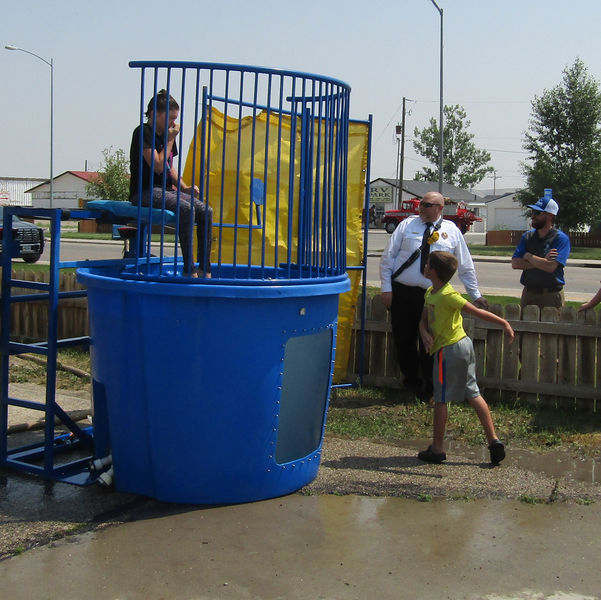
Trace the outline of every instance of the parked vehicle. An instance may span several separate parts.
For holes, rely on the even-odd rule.
[[[468,209],[466,204],[463,201],[455,202],[445,198],[445,206],[443,210],[443,217],[454,222],[458,226],[462,233],[467,232],[475,221],[483,221],[474,212]],[[419,205],[420,201],[417,197],[411,199],[402,201],[400,209],[389,210],[384,213],[381,222],[387,232],[391,235],[401,221],[410,216],[419,215]]]
[[[14,258],[21,257],[26,263],[34,263],[38,261],[44,250],[44,232],[42,228],[13,216],[12,221],[12,230],[13,240],[18,241],[18,248],[14,254]],[[0,209],[0,256],[2,251],[1,242],[4,234],[3,215],[3,211]]]

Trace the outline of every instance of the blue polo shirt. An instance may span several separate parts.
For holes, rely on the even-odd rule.
[[[564,274],[564,268],[571,249],[569,237],[558,229],[553,228],[542,238],[538,235],[537,230],[532,229],[524,233],[514,253],[512,258],[523,258],[527,252],[543,258],[552,249],[556,249],[558,253],[556,260],[558,265],[554,272],[548,273],[540,269],[528,269],[523,271],[519,282],[529,290],[546,289],[551,290],[562,287],[565,283]]]

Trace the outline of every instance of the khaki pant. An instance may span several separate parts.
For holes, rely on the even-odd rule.
[[[540,308],[547,307],[554,307],[559,308],[564,305],[564,294],[563,290],[555,292],[544,292],[540,293],[528,291],[525,287],[522,292],[520,303],[521,307],[524,307],[528,305],[536,305]]]

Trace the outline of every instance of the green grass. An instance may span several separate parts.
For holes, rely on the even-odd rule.
[[[95,240],[104,241],[113,240],[112,235],[108,233],[82,233],[74,231],[70,232],[61,232],[61,239],[74,239]],[[164,236],[164,242],[174,243],[175,239],[175,234],[167,233]],[[160,234],[152,234],[152,242],[160,242],[161,237]]]
[[[49,265],[33,263],[26,263],[22,261],[17,259],[12,261],[12,267],[13,271],[22,271],[43,272],[47,272],[49,269]],[[73,271],[75,269],[62,269],[63,272]],[[1,267],[0,270],[1,273]]]
[[[28,361],[28,354],[10,357],[10,382],[19,383],[30,383],[40,385],[46,385],[46,365]],[[58,351],[57,362],[89,373],[91,368],[89,352],[71,348]],[[68,390],[87,390],[90,383],[89,377],[83,377],[58,367],[57,372],[57,388]],[[39,356],[33,356],[34,360],[44,359]]]
[[[511,257],[515,249],[515,246],[491,246],[472,244],[468,244],[471,254],[475,256],[492,256]],[[601,260],[601,248],[593,248],[571,247],[570,258],[578,259]]]
[[[490,305],[498,304],[504,307],[509,304],[519,304],[519,296],[506,296],[486,295],[486,298]],[[375,286],[367,286],[367,294],[369,298],[380,294],[380,288]],[[569,301],[565,301],[565,306],[576,308],[580,307],[581,302]],[[463,292],[462,296],[470,301],[472,300],[469,295]],[[601,310],[601,304],[594,308]]]
[[[333,390],[326,431],[332,434],[355,439],[366,438],[386,443],[399,444],[408,439],[430,438],[432,431],[432,410],[428,403],[416,401],[401,391],[376,388],[343,388]],[[491,406],[497,432],[504,441],[523,447],[531,447],[538,450],[566,445],[586,456],[598,454],[601,447],[601,414],[549,407],[534,407],[518,400],[510,403],[496,403]],[[450,405],[447,438],[469,446],[479,445],[485,442],[481,426],[472,408],[466,404]]]

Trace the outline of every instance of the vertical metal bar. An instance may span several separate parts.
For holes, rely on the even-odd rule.
[[[191,180],[190,184],[192,188],[192,199],[194,196],[194,189],[196,178],[196,164],[197,156],[198,134],[198,115],[199,101],[200,79],[200,69],[196,68],[195,90],[194,101],[194,127],[192,141],[192,165]],[[199,179],[199,200],[202,202],[204,192],[203,169],[202,163],[203,159],[202,144],[202,133],[201,136],[201,163]],[[176,248],[178,241],[176,236],[176,238]],[[203,87],[203,98],[204,96],[204,89]],[[203,111],[204,109],[204,101],[203,103]]]
[[[298,267],[298,277],[303,279],[303,274],[307,257],[307,249],[306,222],[305,218],[306,214],[306,206],[305,185],[307,174],[306,146],[308,137],[306,111],[303,99],[297,102],[298,108],[294,109],[300,113],[301,126],[300,127],[299,175],[299,195],[298,210],[297,243],[297,256],[296,260]],[[304,97],[304,80],[302,97]]]
[[[262,230],[261,253],[261,279],[265,279],[265,259],[267,231],[267,195],[269,171],[270,135],[271,104],[272,86],[272,75],[271,72],[268,76],[267,92],[266,113],[265,145],[263,178],[264,184],[264,195],[262,209]]]
[[[333,112],[332,85],[329,81],[326,85],[326,115],[327,163],[327,181],[325,211],[326,247],[326,264],[325,275],[329,276],[332,272],[332,266],[333,260],[332,255],[333,251],[332,228],[332,196],[333,192],[332,188],[333,184],[332,176],[333,148]]]
[[[312,104],[311,113],[312,133],[311,137],[312,143],[312,147],[311,152],[313,169],[312,184],[312,251],[313,257],[312,262],[316,276],[320,277],[320,242],[319,219],[319,211],[321,196],[320,184],[321,180],[321,161],[320,152],[321,148],[320,133],[320,123],[319,118],[321,103],[319,82],[313,79],[312,86]]]
[[[144,106],[145,68],[141,68],[140,75],[140,107],[139,130],[138,142],[139,146],[138,167],[138,194],[137,215],[135,272],[138,273],[140,270],[140,251],[143,242],[141,229],[142,201],[143,173],[143,136],[144,114]],[[132,138],[132,144],[136,142]]]
[[[168,117],[171,109],[170,105],[171,91],[171,67],[167,67],[166,99],[167,98],[165,113],[165,123],[163,135],[163,156],[162,179],[161,187],[162,189],[162,199],[160,223],[160,249],[159,254],[160,258],[159,267],[159,275],[163,275],[164,269],[164,242],[167,178],[168,162],[169,158],[166,151],[168,140]],[[180,225],[180,192],[179,185],[177,185],[176,194],[176,231]],[[155,111],[153,122],[156,122],[157,116]],[[152,235],[152,226],[150,229],[150,238]],[[168,169],[171,170],[171,165]]]
[[[292,105],[290,140],[289,165],[288,216],[287,247],[287,278],[291,279],[292,250],[294,215],[295,205],[294,201],[295,173],[296,169],[295,165],[296,155],[296,119],[297,115],[295,105]],[[296,93],[296,76],[291,76],[292,82],[291,96],[294,100]]]
[[[61,209],[53,209],[50,224],[50,249],[48,313],[47,342],[47,364],[45,401],[44,452],[44,473],[48,478],[53,474],[54,462],[54,448],[55,406],[58,324],[59,271],[60,251]]]
[[[7,233],[12,231],[12,213],[3,208],[3,220],[4,234],[2,238],[2,292],[0,300],[2,316],[1,325],[1,372],[0,377],[1,393],[0,416],[0,464],[5,464],[7,459],[8,445],[8,407],[10,344],[11,316],[12,276],[13,237]]]
[[[226,76],[224,95],[225,100],[224,105],[223,128],[223,138],[221,164],[221,170],[220,201],[220,218],[218,242],[218,268],[220,269],[222,262],[222,244],[223,232],[224,210],[224,196],[226,155],[227,137],[227,124],[229,100],[229,84],[230,72],[229,69],[225,71],[225,78]]]
[[[276,165],[276,197],[274,235],[274,269],[278,274],[279,264],[279,240],[280,218],[280,204],[282,153],[282,133],[283,113],[284,79],[283,75],[279,75],[280,80],[279,91],[278,118],[278,137]]]
[[[316,211],[317,226],[319,231],[319,261],[320,273],[324,275],[326,264],[326,230],[324,220],[325,213],[324,212],[325,202],[327,193],[326,188],[326,170],[327,166],[326,159],[326,148],[325,105],[325,94],[322,80],[319,85],[318,144],[318,158],[319,162],[318,175],[318,179],[320,195],[318,207],[319,211]]]
[[[339,217],[340,207],[340,194],[341,190],[340,185],[339,169],[340,161],[340,106],[339,99],[336,92],[337,88],[334,88],[333,93],[334,103],[333,101],[334,121],[333,133],[334,139],[334,146],[333,165],[334,175],[333,198],[333,231],[334,235],[333,274],[337,274],[337,269],[339,262],[341,248],[340,247],[340,221]]]
[[[257,108],[259,76],[258,72],[255,72],[253,96],[252,116],[251,139],[251,144],[249,190],[248,239],[248,259],[247,277],[251,279],[252,254],[253,226],[253,214],[254,210],[253,191],[252,192],[255,166],[255,144],[256,128]]]
[[[210,208],[209,200],[209,196],[211,168],[211,149],[213,125],[212,115],[213,111],[214,77],[214,71],[210,69],[209,78],[209,85],[208,104],[205,117],[207,130],[206,150],[206,166],[203,170],[202,175],[205,187],[204,199],[206,212],[207,216]],[[212,227],[208,227],[208,219],[205,219],[205,241],[210,239],[206,236],[213,235]],[[211,262],[210,254],[206,257],[207,263]],[[205,153],[203,150],[203,156]]]
[[[207,256],[207,243],[208,235],[212,235],[212,231],[209,230],[208,219],[208,212],[209,208],[208,199],[208,181],[207,184],[207,191],[203,198],[205,179],[208,175],[209,171],[205,163],[207,151],[207,133],[208,103],[207,99],[208,95],[207,87],[203,85],[202,92],[202,106],[201,129],[201,146],[200,191],[200,201],[205,203],[205,218],[202,225],[204,232],[203,238],[204,248],[202,253],[203,259],[203,264],[199,266],[203,273],[207,274],[210,260],[210,256]],[[197,239],[197,243],[200,244],[200,240]]]
[[[240,76],[238,103],[238,129],[237,142],[236,175],[235,204],[234,232],[233,255],[233,267],[234,277],[237,278],[237,256],[238,234],[239,211],[240,195],[240,174],[241,152],[242,116],[242,106],[244,94],[244,79],[245,71],[239,70]]]
[[[181,85],[180,106],[179,121],[180,119],[179,144],[178,154],[179,152],[177,175],[179,180],[176,182],[177,198],[177,203],[178,209],[181,201],[181,193],[180,186],[182,167],[181,153],[183,150],[183,140],[185,116],[185,90],[186,68],[181,68]],[[187,257],[191,260],[191,268],[193,268],[193,237],[194,219],[190,218],[191,222],[189,228],[190,252],[192,256]],[[177,272],[178,242],[178,235],[175,235],[173,269],[175,275]],[[163,215],[161,231],[161,240],[163,244],[166,221],[164,210]],[[191,196],[190,216],[194,216],[194,205],[193,201],[194,195],[193,190]],[[176,225],[179,225],[179,218],[176,221]],[[177,215],[179,217],[180,211],[178,210]],[[168,80],[170,86],[170,77]],[[169,88],[167,93],[170,94]]]
[[[155,162],[154,158],[156,147],[156,123],[157,101],[158,68],[154,68],[153,97],[153,115],[152,136],[151,159],[149,167],[149,186],[150,198],[149,205],[147,209],[148,219],[148,225],[145,229],[145,238],[144,242],[146,247],[146,274],[148,275],[150,271],[151,245],[151,241],[153,220],[152,218],[153,212],[154,178]],[[163,195],[163,204],[164,202],[164,193]],[[140,227],[140,223],[137,225]]]
[[[303,110],[302,115],[304,127],[303,146],[302,159],[304,166],[301,171],[303,179],[302,203],[303,221],[302,229],[304,238],[303,243],[303,258],[301,264],[301,269],[306,268],[306,275],[310,278],[312,274],[312,215],[313,189],[312,185],[313,177],[313,163],[312,159],[313,143],[312,108],[308,106],[310,102],[307,90],[307,81],[303,78],[302,95]],[[303,276],[302,269],[299,276]]]
[[[363,236],[362,282],[361,299],[361,310],[360,319],[361,325],[359,351],[359,362],[358,366],[359,374],[359,385],[363,386],[365,351],[365,338],[366,312],[367,278],[366,274],[367,266],[369,224],[368,213],[370,198],[370,185],[371,173],[370,171],[371,157],[372,131],[373,117],[370,113],[368,120],[368,131],[367,162],[365,180],[364,215],[365,213]]]

